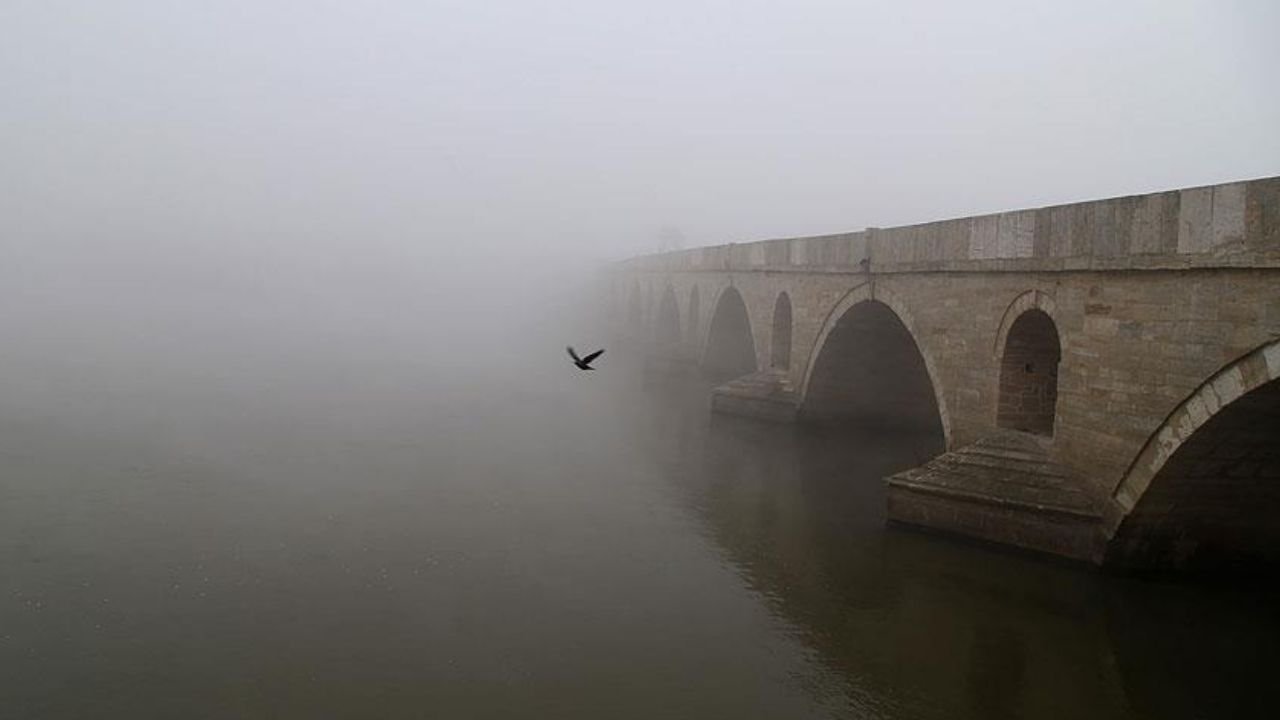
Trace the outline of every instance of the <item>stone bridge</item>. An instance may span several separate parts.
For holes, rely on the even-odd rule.
[[[725,245],[640,257],[618,263],[607,276],[609,307],[617,326],[654,356],[695,363],[727,380],[711,393],[713,410],[788,422],[843,418],[878,430],[918,430],[923,464],[888,478],[889,519],[1108,565],[1135,568],[1201,570],[1271,567],[1280,559],[1280,184],[1279,177],[852,233]]]

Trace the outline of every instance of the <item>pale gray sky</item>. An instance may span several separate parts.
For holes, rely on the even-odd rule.
[[[837,231],[1280,174],[1280,4],[1274,1],[754,2],[740,1],[551,2],[85,1],[7,1],[0,8],[0,245],[13,257],[219,264],[357,263],[366,256],[472,267],[495,258],[614,257],[651,248],[664,225],[679,226],[693,245]]]

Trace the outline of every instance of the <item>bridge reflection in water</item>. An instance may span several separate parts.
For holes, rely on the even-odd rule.
[[[844,697],[827,699],[844,706],[856,717],[1262,717],[1266,702],[1255,690],[1265,683],[1272,638],[1280,637],[1280,621],[1271,611],[1275,597],[1250,589],[1167,584],[1119,577],[1010,550],[953,542],[885,526],[885,476],[920,463],[937,443],[931,432],[884,430],[843,422],[781,426],[706,413],[706,381],[650,374],[637,435],[646,439],[650,455],[664,463],[673,492],[696,518],[723,559],[812,650]]]

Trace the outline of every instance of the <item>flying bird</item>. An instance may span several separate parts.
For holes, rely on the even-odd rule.
[[[584,358],[580,358],[572,346],[565,348],[572,359],[574,365],[581,370],[588,371],[596,369],[591,367],[590,363],[605,352],[604,348],[588,355]]]

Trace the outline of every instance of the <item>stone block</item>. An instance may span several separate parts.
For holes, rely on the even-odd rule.
[[[1238,365],[1241,372],[1243,387],[1252,389],[1262,385],[1270,379],[1269,372],[1264,358],[1253,354]]]
[[[966,220],[949,220],[937,224],[941,249],[941,259],[952,260],[968,259],[969,254],[970,232],[970,222]]]
[[[997,258],[1028,258],[1033,256],[1035,224],[1035,211],[1021,211],[1015,212],[1003,213],[997,216]]]
[[[867,233],[852,233],[849,238],[848,245],[849,261],[851,266],[858,266],[862,260],[869,257],[869,250]]]
[[[950,259],[946,243],[946,235],[947,227],[946,223],[931,223],[926,226],[926,245],[929,261],[940,262]]]
[[[1245,183],[1234,183],[1213,187],[1212,244],[1216,250],[1233,244],[1243,250],[1245,235],[1245,221],[1246,187]]]
[[[1213,187],[1205,187],[1184,190],[1180,192],[1180,201],[1177,251],[1181,254],[1203,253],[1210,249],[1212,241]]]
[[[1210,384],[1219,398],[1220,404],[1224,406],[1239,398],[1243,393],[1243,379],[1238,368],[1229,368],[1217,376]]]
[[[895,261],[911,263],[921,259],[918,252],[920,244],[921,226],[910,226],[894,231],[894,246]]]
[[[789,264],[795,266],[803,266],[807,264],[807,249],[808,241],[804,239],[796,239],[789,242]]]
[[[1280,178],[1271,178],[1246,183],[1245,231],[1248,245],[1259,250],[1280,250]]]
[[[1142,196],[1136,199],[1130,223],[1130,252],[1137,254],[1159,253],[1163,250],[1160,234],[1163,230],[1164,194],[1154,194]]]
[[[1093,215],[1093,236],[1091,254],[1097,257],[1115,257],[1125,254],[1122,241],[1117,232],[1116,210],[1118,200],[1109,200],[1089,204]]]
[[[1189,400],[1186,405],[1187,412],[1192,421],[1198,426],[1206,422],[1212,413],[1204,401],[1202,396],[1196,395]]]
[[[1178,233],[1181,196],[1179,192],[1173,191],[1158,194],[1162,197],[1161,227],[1159,235],[1161,254],[1171,255],[1176,254],[1178,245]]]
[[[1070,231],[1071,247],[1069,254],[1076,257],[1091,255],[1095,231],[1095,214],[1091,204],[1083,203],[1067,206],[1070,212]]]
[[[1051,257],[1052,212],[1051,208],[1041,208],[1034,211],[1035,214],[1032,257],[1043,258]]]
[[[969,259],[990,259],[998,257],[998,233],[999,217],[994,215],[989,215],[972,218],[970,228]]]
[[[1143,196],[1131,196],[1117,199],[1113,205],[1113,247],[1116,255],[1134,255],[1134,230],[1135,220],[1143,201]]]
[[[1268,372],[1271,379],[1280,379],[1280,342],[1274,342],[1263,350],[1263,354]]]
[[[908,227],[891,230],[885,233],[889,240],[890,255],[893,261],[908,263],[915,260],[916,237],[918,233],[918,226],[910,226]]]
[[[1072,212],[1069,206],[1056,206],[1048,209],[1049,219],[1049,245],[1048,252],[1050,257],[1068,257],[1071,253],[1071,224]]]

